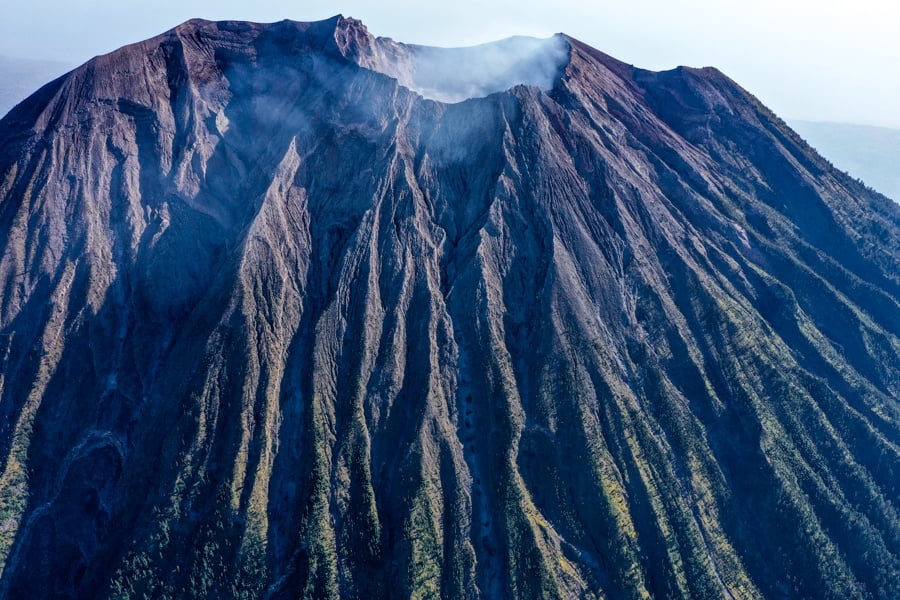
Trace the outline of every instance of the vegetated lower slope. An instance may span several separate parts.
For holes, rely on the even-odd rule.
[[[567,59],[551,91],[526,86],[450,105],[427,100],[369,68],[399,44],[371,37],[356,20],[337,18],[322,22],[263,25],[193,21],[152,40],[99,57],[38,92],[0,122],[0,541],[2,595],[9,597],[548,597],[778,597],[890,598],[900,577],[900,306],[900,208],[834,170],[756,100],[713,68],[650,72],[632,68],[569,38]]]

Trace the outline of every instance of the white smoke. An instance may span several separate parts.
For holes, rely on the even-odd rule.
[[[478,98],[509,89],[517,85],[531,85],[547,90],[551,89],[568,59],[569,45],[561,35],[543,39],[518,36],[477,46],[456,48],[445,48],[409,45],[401,45],[383,38],[378,39],[381,52],[373,68],[398,79],[401,84],[432,100],[448,103],[459,102],[469,98]]]

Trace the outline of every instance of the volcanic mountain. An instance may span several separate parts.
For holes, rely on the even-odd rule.
[[[374,37],[356,20],[339,17],[317,23],[188,22],[158,37],[99,57],[42,88],[0,120],[0,593],[3,597],[525,598],[895,598],[900,573],[900,207],[832,168],[770,111],[715,68],[641,71],[563,35],[542,41],[517,38],[476,50],[438,50]]]

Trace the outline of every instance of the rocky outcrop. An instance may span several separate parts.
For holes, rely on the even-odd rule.
[[[370,35],[358,22],[338,17],[324,22],[261,24],[191,21],[157,38],[97,58],[39,91],[0,122],[0,588],[5,597],[234,597],[311,598],[890,597],[900,576],[900,250],[900,208],[834,170],[754,98],[713,68],[648,73],[565,37],[565,59],[550,90],[526,85],[448,105],[422,97],[383,72],[388,57],[416,51]]]

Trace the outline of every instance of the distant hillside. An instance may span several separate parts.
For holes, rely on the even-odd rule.
[[[900,130],[880,127],[825,122],[791,121],[790,125],[825,157],[837,167],[864,181],[868,185],[900,203]]]
[[[6,114],[9,110],[43,85],[61,75],[71,67],[65,63],[49,61],[15,58],[0,56],[0,117]]]

